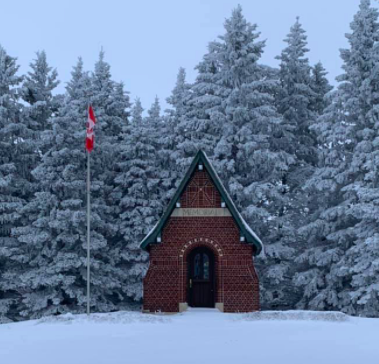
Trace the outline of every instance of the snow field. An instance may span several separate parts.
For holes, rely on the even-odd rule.
[[[175,315],[149,315],[136,312],[120,312],[105,314],[95,314],[88,318],[84,315],[67,315],[17,323],[0,325],[0,343],[1,363],[12,364],[65,364],[69,363],[114,364],[194,364],[212,363],[223,364],[251,364],[257,362],[267,364],[281,363],[302,364],[330,363],[337,364],[377,363],[379,359],[379,319],[354,318],[340,313],[321,313],[300,311],[278,312],[266,312],[247,314],[224,314],[212,309],[192,309],[184,313]]]

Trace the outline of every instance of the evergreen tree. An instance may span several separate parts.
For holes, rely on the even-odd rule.
[[[379,61],[378,44],[379,34],[378,11],[370,5],[370,0],[361,0],[360,7],[351,24],[351,33],[347,34],[350,48],[341,50],[344,73],[338,77],[339,84],[337,89],[332,95],[332,101],[314,128],[323,147],[320,153],[320,165],[314,176],[307,182],[307,187],[310,192],[316,191],[324,194],[324,198],[318,200],[318,207],[313,210],[314,221],[301,230],[309,242],[310,248],[297,259],[304,264],[304,270],[295,277],[295,284],[305,287],[304,295],[299,307],[307,307],[311,309],[323,309],[340,310],[352,314],[360,314],[377,317],[379,310],[378,302],[379,280],[378,199],[377,190],[378,186],[377,169],[379,158],[378,141],[378,105],[379,101],[377,91],[379,82],[378,73]]]
[[[265,142],[265,137],[261,134],[266,134],[270,125],[280,121],[273,105],[273,99],[270,93],[272,85],[270,80],[266,81],[264,70],[258,63],[263,51],[266,42],[257,40],[260,34],[256,30],[257,26],[247,22],[242,13],[240,5],[225,22],[225,35],[219,37],[220,41],[212,42],[210,47],[215,51],[211,53],[212,58],[219,66],[219,72],[217,84],[220,88],[219,92],[222,96],[222,112],[224,119],[222,126],[222,137],[216,148],[216,156],[220,163],[220,170],[224,171],[225,177],[234,176],[244,176],[247,170],[253,170],[252,157],[255,150],[260,148]],[[235,180],[229,184],[233,195],[238,194],[244,186]]]
[[[163,148],[160,159],[162,167],[168,171],[171,180],[168,187],[168,196],[173,195],[175,187],[176,187],[183,172],[183,165],[177,162],[183,157],[182,143],[184,139],[184,133],[183,125],[186,124],[185,118],[190,108],[187,104],[189,99],[191,85],[186,82],[186,73],[185,69],[181,67],[178,72],[175,86],[172,91],[171,95],[166,100],[169,105],[171,105],[171,109],[166,110],[165,121],[163,128]]]
[[[35,130],[40,131],[51,129],[51,125],[48,125],[50,116],[57,110],[57,99],[53,96],[52,92],[59,84],[57,71],[48,65],[46,54],[43,50],[42,52],[37,52],[35,60],[30,65],[31,69],[28,73],[24,80],[22,93],[23,99],[27,102],[29,106],[24,112],[33,124]]]
[[[99,217],[99,224],[96,231],[102,235],[106,244],[99,250],[98,259],[93,263],[98,265],[98,270],[94,270],[93,277],[98,283],[98,295],[103,297],[97,304],[103,303],[107,305],[111,303],[107,297],[103,296],[101,286],[105,279],[109,279],[115,290],[115,300],[126,299],[127,285],[127,272],[121,268],[124,263],[123,253],[126,248],[123,242],[119,237],[119,231],[120,219],[118,207],[119,202],[118,195],[114,193],[116,187],[115,178],[120,172],[117,166],[119,161],[122,147],[122,130],[128,122],[130,102],[129,97],[125,92],[122,84],[112,81],[110,66],[104,59],[104,52],[101,51],[91,79],[91,101],[95,111],[97,120],[95,135],[97,146],[92,158],[93,164],[93,183],[94,189],[92,193],[93,203],[93,210],[97,212]]]
[[[262,265],[263,274],[262,281],[264,288],[263,304],[281,308],[291,308],[299,299],[301,291],[292,287],[292,278],[297,271],[297,266],[292,263],[296,256],[306,249],[307,240],[298,234],[298,229],[307,222],[309,210],[309,197],[303,190],[304,183],[313,173],[317,159],[317,153],[315,136],[311,129],[316,119],[315,103],[318,98],[324,98],[328,84],[319,74],[318,85],[311,76],[309,63],[305,55],[308,51],[305,33],[298,18],[286,39],[287,46],[278,58],[281,62],[278,75],[279,85],[275,91],[277,109],[283,118],[279,128],[274,129],[272,135],[273,144],[271,148],[285,154],[288,162],[281,169],[280,183],[281,189],[281,200],[273,201],[273,205],[277,212],[273,214],[276,218],[272,220],[276,227],[275,234],[268,237],[268,241],[266,259]],[[319,66],[316,71],[320,71]]]
[[[310,85],[314,95],[310,104],[311,110],[316,113],[317,116],[322,115],[327,106],[329,106],[329,100],[327,94],[334,88],[330,84],[327,78],[327,73],[321,62],[319,62],[312,68],[311,81]]]
[[[0,185],[1,203],[1,236],[5,237],[10,235],[10,229],[17,217],[16,208],[22,201],[22,192],[23,184],[19,184],[20,170],[15,157],[15,150],[18,157],[23,148],[22,138],[23,136],[24,126],[21,121],[21,112],[22,108],[19,99],[19,86],[22,78],[17,75],[19,66],[16,63],[16,59],[8,55],[4,49],[0,45],[0,105],[1,109],[0,116],[0,146],[1,150],[0,165],[1,181]]]
[[[17,299],[17,293],[7,285],[4,278],[9,269],[13,268],[13,262],[10,258],[17,252],[18,243],[11,231],[13,227],[21,224],[20,215],[18,211],[25,203],[31,192],[32,186],[30,175],[30,168],[38,147],[31,142],[32,132],[27,121],[23,116],[23,109],[20,99],[20,86],[23,78],[18,75],[18,66],[15,58],[8,55],[0,45],[0,321],[5,320],[11,316],[11,312]]]
[[[140,300],[142,296],[142,279],[147,269],[147,255],[140,249],[139,244],[153,226],[163,212],[164,207],[171,197],[175,180],[169,166],[168,151],[166,143],[165,132],[168,121],[161,117],[159,99],[156,97],[148,112],[148,117],[142,118],[143,109],[139,99],[136,100],[131,113],[132,119],[130,123],[124,127],[122,136],[123,138],[118,167],[120,171],[115,179],[116,187],[115,193],[119,196],[120,226],[120,233],[126,248],[124,256],[126,263],[125,271],[127,275],[126,284],[128,295],[135,300]]]
[[[151,123],[152,124],[157,123],[158,125],[161,121],[162,120],[161,115],[161,109],[160,102],[158,96],[156,96],[154,101],[150,108],[147,112],[148,112],[147,122]]]
[[[28,128],[28,135],[24,134],[22,138],[24,149],[22,160],[23,169],[25,178],[30,181],[28,190],[25,197],[27,202],[31,200],[35,192],[39,191],[40,186],[34,179],[31,172],[36,168],[41,161],[41,157],[51,146],[48,140],[50,133],[45,132],[52,129],[51,116],[56,113],[62,98],[62,95],[53,96],[52,92],[60,82],[57,79],[57,71],[52,69],[47,63],[46,52],[37,52],[37,58],[30,64],[31,70],[27,74],[24,80],[21,91],[21,95],[26,104],[23,109],[22,116],[23,122]],[[28,216],[21,215],[21,225],[27,224]]]
[[[156,97],[154,102],[148,111],[148,115],[144,120],[144,132],[146,136],[146,143],[156,152],[155,156],[151,162],[155,170],[155,176],[160,180],[154,191],[155,195],[160,198],[159,208],[156,212],[156,216],[160,216],[163,211],[163,207],[168,203],[174,193],[178,175],[175,169],[174,161],[172,157],[172,152],[171,147],[173,147],[172,135],[173,129],[171,129],[172,123],[168,118],[161,115],[161,109],[158,97]]]
[[[103,244],[99,246],[98,252],[94,255],[92,263],[94,267],[91,282],[94,286],[92,290],[94,296],[93,302],[94,308],[103,311],[129,304],[128,297],[127,279],[128,273],[125,268],[125,254],[126,248],[123,241],[119,237],[120,218],[118,209],[119,197],[115,192],[115,178],[120,172],[117,166],[120,159],[120,154],[122,147],[122,130],[128,122],[130,104],[128,95],[124,90],[124,84],[112,81],[110,66],[104,59],[104,52],[101,51],[93,73],[91,77],[91,95],[90,99],[95,111],[97,121],[95,134],[97,147],[91,158],[93,163],[92,186],[91,197],[93,201],[92,210],[94,222],[93,230],[103,238]],[[104,284],[110,288],[107,293],[102,288]]]
[[[291,27],[290,32],[285,40],[287,46],[277,58],[281,61],[279,74],[280,86],[277,98],[278,111],[282,114],[287,129],[297,136],[292,140],[290,145],[282,145],[286,150],[295,155],[301,160],[314,165],[316,162],[315,139],[308,128],[314,123],[316,115],[311,107],[312,101],[317,96],[312,89],[311,84],[310,66],[308,60],[305,56],[308,51],[307,44],[307,37],[297,17],[295,24]]]
[[[144,108],[143,110],[142,104],[140,98],[136,98],[133,106],[131,112],[131,120],[134,125],[141,125],[143,120],[143,114]]]
[[[222,127],[224,116],[221,112],[221,106],[222,98],[220,93],[222,89],[217,85],[218,77],[218,61],[214,59],[211,54],[215,51],[209,47],[209,52],[204,56],[202,61],[196,67],[198,74],[194,83],[189,86],[189,89],[182,94],[183,106],[180,117],[177,121],[174,127],[175,141],[176,148],[172,155],[177,165],[178,173],[181,175],[188,166],[198,150],[200,149],[204,151],[210,156],[214,155],[214,151],[218,141],[220,140]],[[180,81],[178,76],[178,82]]]
[[[86,222],[85,207],[85,158],[84,145],[86,109],[88,102],[90,84],[88,75],[82,71],[82,65],[80,61],[73,73],[73,78],[67,87],[76,93],[67,97],[65,101],[52,121],[52,130],[45,131],[43,140],[47,141],[48,151],[43,155],[41,163],[32,173],[40,187],[34,198],[20,210],[21,215],[29,217],[27,223],[11,231],[18,239],[18,249],[12,257],[14,268],[8,271],[3,282],[21,296],[21,301],[16,309],[21,317],[38,317],[44,314],[49,314],[80,310],[80,306],[84,307],[86,294],[85,289],[86,270],[85,265]],[[92,247],[96,249],[100,239],[96,235],[92,240]]]
[[[158,155],[153,140],[154,125],[156,125],[156,118],[160,118],[160,107],[157,97],[149,112],[149,116],[145,120],[142,116],[143,109],[139,99],[136,100],[131,112],[132,118],[130,123],[123,128],[120,156],[118,164],[119,172],[115,179],[116,188],[115,193],[119,194],[120,229],[121,239],[126,248],[123,257],[125,261],[126,287],[128,295],[138,301],[142,298],[142,279],[147,269],[147,254],[140,249],[139,244],[158,218],[161,211],[159,188],[160,182],[158,176],[157,163]]]
[[[162,137],[163,147],[161,159],[163,168],[167,169],[172,176],[173,182],[175,184],[182,172],[182,167],[177,163],[182,154],[181,145],[178,149],[178,144],[182,142],[184,138],[183,131],[184,118],[189,109],[187,103],[190,93],[190,86],[186,81],[186,73],[184,68],[180,68],[177,77],[176,83],[170,96],[166,100],[169,105],[171,105],[171,109],[167,109],[164,119],[165,123],[163,127],[163,133]]]
[[[187,101],[190,85],[186,81],[186,73],[185,69],[181,67],[178,72],[176,83],[174,88],[171,94],[167,99],[167,103],[171,105],[172,109],[165,110],[169,117],[175,119],[175,122],[178,122],[181,117],[185,114],[186,110],[186,99]]]

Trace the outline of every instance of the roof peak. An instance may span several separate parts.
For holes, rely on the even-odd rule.
[[[143,240],[140,245],[142,249],[147,249],[148,245],[155,243],[158,243],[157,240],[161,232],[172,213],[175,207],[177,202],[184,191],[193,174],[194,173],[199,162],[201,160],[213,183],[221,195],[234,220],[241,231],[241,235],[245,237],[245,242],[253,244],[255,247],[255,254],[257,255],[262,251],[263,244],[259,238],[249,226],[238,211],[235,205],[223,184],[206,153],[202,149],[198,150],[180,184],[164,213],[155,226]]]

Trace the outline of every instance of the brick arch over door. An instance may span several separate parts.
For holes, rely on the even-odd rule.
[[[224,293],[223,286],[222,268],[223,250],[221,244],[213,239],[202,237],[198,238],[194,238],[183,244],[181,248],[179,253],[180,271],[180,294],[181,302],[186,302],[187,293],[188,285],[188,257],[191,252],[196,248],[203,247],[207,248],[213,253],[214,257],[214,269],[216,285],[216,291],[215,302],[223,302]]]

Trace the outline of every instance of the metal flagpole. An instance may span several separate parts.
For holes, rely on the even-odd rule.
[[[90,315],[90,153],[91,152],[87,151],[87,315]]]

